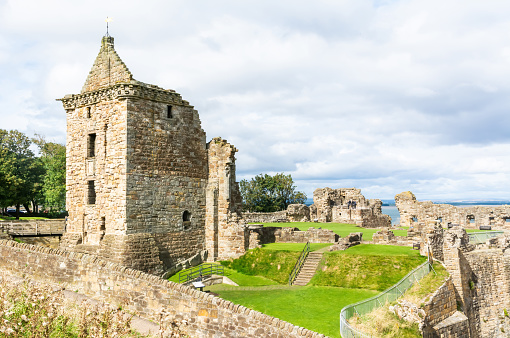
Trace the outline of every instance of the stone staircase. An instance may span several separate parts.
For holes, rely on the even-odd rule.
[[[320,262],[322,258],[323,252],[310,252],[307,257],[304,264],[295,280],[294,281],[293,285],[304,286],[309,282],[314,275]]]

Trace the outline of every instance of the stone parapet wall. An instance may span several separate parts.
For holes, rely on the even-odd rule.
[[[185,319],[188,323],[188,334],[194,337],[207,337],[228,335],[241,337],[309,337],[313,338],[325,336],[314,332],[222,299],[139,271],[130,269],[111,262],[107,262],[91,255],[63,251],[9,241],[0,240],[0,269],[16,276],[27,277],[41,282],[58,283],[73,291],[77,291],[98,300],[116,304],[129,311],[137,312],[144,318],[158,321],[162,309],[175,319]]]

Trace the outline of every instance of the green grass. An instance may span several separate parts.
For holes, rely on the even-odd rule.
[[[305,243],[271,243],[269,244],[264,244],[261,248],[265,250],[282,251],[296,251],[300,252],[303,251]],[[315,251],[328,246],[332,245],[332,243],[310,243],[310,249],[311,251]]]
[[[252,276],[241,273],[235,270],[224,267],[224,274],[233,281],[240,286],[259,286],[274,285],[278,284],[278,283],[270,279],[260,276]],[[167,279],[176,283],[179,283],[179,273],[184,272],[191,269],[187,269],[179,272]]]
[[[20,220],[36,220],[43,219],[47,219],[49,218],[41,217],[20,217]],[[16,220],[16,218],[15,217],[5,216],[0,216],[0,220]]]
[[[428,295],[429,295],[436,291],[444,282],[449,275],[449,274],[443,266],[443,265],[435,261],[433,264],[434,271],[429,272],[420,282],[414,285],[404,294],[404,298],[412,301],[417,299],[421,299]]]
[[[339,313],[344,306],[369,298],[377,294],[377,291],[357,289],[350,289],[330,287],[320,287],[309,286],[305,287],[288,287],[283,289],[267,290],[249,290],[237,291],[233,288],[215,291],[223,298],[250,308],[281,319],[291,323],[326,335],[332,337],[339,337]]]
[[[426,257],[421,257],[417,251],[413,251],[408,247],[388,246],[363,244],[358,246],[352,247],[344,251],[330,252],[326,252],[323,257],[321,264],[317,272],[310,282],[311,285],[322,286],[332,286],[348,288],[358,288],[382,291],[390,287],[396,283],[413,269],[425,261]]]
[[[264,223],[264,226],[269,227],[296,227],[305,232],[310,227],[327,229],[331,230],[337,234],[341,237],[345,237],[351,233],[356,232],[363,232],[363,240],[372,241],[372,235],[380,229],[362,228],[352,224],[336,223],[325,223],[303,222],[293,222],[291,223]],[[407,236],[407,231],[405,230],[392,230],[396,236]]]
[[[226,261],[222,261],[221,264],[227,267],[238,271],[246,275],[254,275],[266,277],[281,284],[287,284],[289,276],[300,254],[298,251],[280,251],[264,250],[260,248],[256,248],[247,252],[246,254],[234,260]]]

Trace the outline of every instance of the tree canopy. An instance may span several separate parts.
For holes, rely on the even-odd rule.
[[[16,130],[6,130],[0,129],[0,207],[15,206],[18,219],[20,206],[24,206],[27,212],[37,212],[39,204],[44,204],[50,208],[62,210],[65,208],[65,146],[58,144],[44,141],[39,135],[37,139],[31,139],[23,133]],[[37,157],[31,149],[36,143],[39,147],[41,156]]]
[[[266,174],[261,174],[256,176],[250,180],[242,180],[240,183],[240,188],[243,201],[243,210],[253,212],[271,212],[285,210],[289,204],[295,204],[304,203],[307,197],[305,193],[297,191],[292,178],[290,174],[286,175],[281,172],[273,176]]]

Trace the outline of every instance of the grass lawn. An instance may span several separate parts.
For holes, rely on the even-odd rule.
[[[235,288],[213,291],[219,294],[221,298],[229,300],[233,302],[278,318],[289,322],[295,325],[304,327],[331,337],[340,337],[339,332],[339,314],[342,308],[347,305],[377,295],[377,291],[370,290],[327,287],[305,286],[307,287],[288,287],[283,289],[267,290],[249,290],[235,291]]]
[[[282,251],[296,251],[300,252],[303,251],[305,243],[271,243],[269,244],[264,244],[261,248],[265,250]],[[310,243],[310,249],[311,251],[315,251],[325,247],[327,247],[333,244],[334,243]]]
[[[336,223],[325,223],[303,222],[293,222],[291,223],[264,223],[264,226],[269,227],[296,227],[303,231],[307,231],[309,227],[328,229],[333,231],[341,237],[345,237],[351,233],[356,232],[363,232],[363,240],[372,240],[372,235],[380,229],[362,228],[352,224]],[[396,236],[407,236],[407,230],[392,230]]]
[[[20,217],[20,220],[31,220],[44,219],[48,219],[44,217]],[[5,216],[0,216],[0,220],[16,220],[16,218],[15,217]]]

